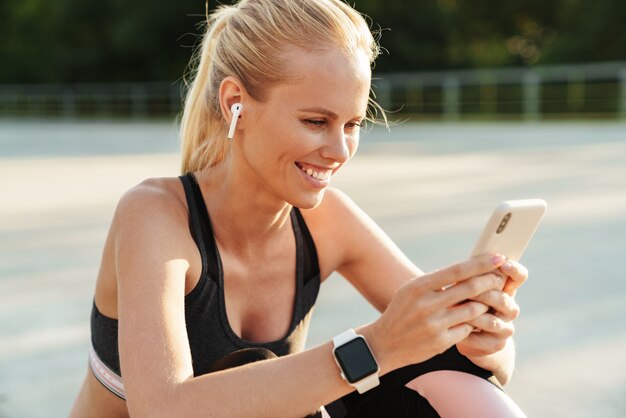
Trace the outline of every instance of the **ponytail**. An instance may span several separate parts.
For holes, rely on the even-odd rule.
[[[220,78],[214,64],[215,51],[218,39],[235,8],[228,6],[222,6],[210,16],[200,49],[196,51],[192,64],[198,62],[193,78],[186,95],[180,131],[182,150],[182,161],[181,172],[197,171],[203,168],[214,166],[223,160],[229,149],[230,144],[226,137],[218,100],[219,84],[224,77]]]

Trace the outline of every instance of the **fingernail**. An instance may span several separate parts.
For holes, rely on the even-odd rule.
[[[501,267],[502,269],[507,270],[511,270],[512,268],[512,264],[508,261],[504,263]]]
[[[501,255],[495,255],[497,256],[493,256],[491,260],[493,265],[501,264],[505,259],[505,257]]]

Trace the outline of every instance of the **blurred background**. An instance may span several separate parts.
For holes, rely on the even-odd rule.
[[[380,31],[382,45],[387,51],[376,63],[376,89],[379,100],[386,108],[420,118],[473,119],[479,118],[534,119],[609,118],[626,117],[626,35],[623,29],[626,16],[626,4],[619,0],[531,0],[514,2],[450,0],[360,0],[355,2],[357,8],[371,17],[372,27]],[[75,0],[4,0],[0,6],[0,22],[4,31],[0,41],[0,115],[70,118],[172,118],[180,111],[182,79],[205,14],[205,3],[200,0],[171,2],[139,0],[135,1],[88,2]]]
[[[373,84],[377,99],[398,123],[387,130],[376,126],[364,135],[359,154],[334,181],[360,204],[423,270],[431,270],[466,257],[491,210],[503,199],[539,197],[548,200],[548,214],[523,259],[532,276],[518,296],[523,312],[517,323],[518,366],[508,391],[531,417],[626,417],[626,325],[623,320],[626,289],[626,3],[619,0],[567,0],[502,2],[491,0],[353,0],[357,9],[369,16],[385,50],[375,65]],[[206,15],[203,0],[111,2],[4,0],[0,3],[0,250],[0,417],[66,417],[86,370],[89,310],[101,251],[115,205],[122,193],[146,177],[178,175],[179,165],[177,127],[184,77]],[[376,318],[376,313],[338,276],[324,284],[310,333],[310,346],[327,340],[338,332]]]

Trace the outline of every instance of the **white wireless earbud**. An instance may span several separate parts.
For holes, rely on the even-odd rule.
[[[231,106],[232,119],[231,120],[230,126],[227,137],[228,139],[232,139],[234,137],[234,133],[236,128],[237,122],[242,109],[242,104],[240,103],[236,103]]]

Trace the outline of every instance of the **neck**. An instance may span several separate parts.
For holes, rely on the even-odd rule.
[[[223,248],[239,251],[244,251],[248,248],[258,248],[286,229],[290,229],[290,213],[293,206],[263,188],[263,185],[256,181],[254,176],[234,169],[229,160],[196,174],[199,183],[206,200],[206,205],[212,220],[212,225],[216,239]]]

